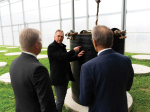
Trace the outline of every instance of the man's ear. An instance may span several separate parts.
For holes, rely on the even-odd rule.
[[[93,44],[96,51],[98,52],[97,48],[97,44],[95,40],[93,38]]]
[[[35,45],[36,50],[38,47],[39,47],[37,42]]]
[[[95,40],[93,38],[93,43],[94,47],[97,47],[97,44]]]

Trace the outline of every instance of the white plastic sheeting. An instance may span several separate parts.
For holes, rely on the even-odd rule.
[[[0,4],[0,21],[1,19],[0,26],[0,45],[3,45],[3,40],[5,45],[13,45],[13,40],[15,46],[19,46],[19,33],[24,27],[24,21],[26,26],[30,28],[34,28],[40,30],[39,15],[39,11],[38,6],[40,6],[41,18],[41,23],[42,39],[43,47],[47,47],[54,39],[54,34],[56,30],[62,28],[65,34],[72,29],[71,10],[71,0],[60,0],[61,4],[61,10],[59,13],[59,0],[39,0],[41,5],[38,5],[38,0],[24,0],[23,5],[24,3],[24,12],[23,12],[22,0],[10,0],[10,4],[11,10],[12,15],[10,17],[9,6],[7,1]],[[146,53],[150,53],[150,16],[148,16],[150,13],[150,7],[149,9],[150,0],[127,0],[127,14],[126,23],[127,37],[125,43],[125,52]],[[75,8],[75,31],[79,32],[82,30],[92,30],[95,25],[97,6],[95,0],[79,0],[74,0]],[[110,28],[117,28],[121,29],[121,14],[122,0],[101,0],[99,7],[99,17],[98,24],[107,26]],[[65,36],[63,43],[66,44],[69,50],[70,45],[69,40],[68,41]],[[12,23],[13,27],[11,29],[11,24],[10,20],[12,16]],[[88,12],[86,6],[87,1],[88,1]],[[88,25],[87,22],[87,11],[88,13]],[[23,13],[25,16],[23,22]],[[59,14],[61,12],[61,20]]]

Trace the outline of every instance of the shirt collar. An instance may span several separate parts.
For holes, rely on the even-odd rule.
[[[111,49],[112,48],[106,48],[104,49],[99,51],[97,55],[98,55],[104,51]]]
[[[33,56],[37,58],[37,55],[34,54],[30,52],[22,51],[22,52]]]

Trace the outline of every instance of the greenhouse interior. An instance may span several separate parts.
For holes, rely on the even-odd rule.
[[[38,30],[41,32],[42,48],[40,55],[38,59],[47,69],[50,75],[50,67],[47,50],[49,45],[54,41],[55,32],[59,29],[64,32],[64,38],[63,42],[66,46],[67,52],[72,49],[71,45],[73,42],[72,37],[69,38],[67,33],[76,32],[79,34],[84,31],[92,33],[93,28],[97,25],[104,25],[111,29],[116,28],[120,31],[124,31],[124,38],[122,34],[121,36],[124,41],[123,46],[123,52],[122,54],[130,58],[134,72],[133,83],[131,89],[127,93],[128,112],[150,112],[150,14],[150,0],[99,0],[101,2],[97,3],[96,0],[0,0],[0,112],[15,112],[16,110],[15,97],[11,83],[10,78],[9,72],[12,61],[16,58],[21,55],[21,50],[19,40],[19,35],[21,31],[25,28],[33,28]],[[82,106],[76,101],[72,100],[71,95],[69,94],[71,86],[74,84],[70,81],[68,85],[68,89],[66,97],[62,110],[62,112],[88,112],[88,107]],[[55,91],[53,85],[52,88],[55,100],[56,98]],[[17,54],[10,55],[15,52]],[[73,64],[71,61],[71,69]],[[97,18],[98,20],[97,24],[96,23]],[[71,96],[67,96],[68,94]]]

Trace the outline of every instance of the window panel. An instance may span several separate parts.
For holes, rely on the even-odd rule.
[[[16,14],[12,15],[12,21],[13,25],[16,24],[23,24],[23,13],[18,13],[20,14]]]
[[[150,0],[141,0],[143,1],[139,0],[128,0],[127,3],[127,8],[128,12],[130,10],[135,10],[148,9],[150,8],[149,3],[150,5]],[[136,4],[136,5],[135,6],[135,4]]]
[[[13,2],[22,1],[20,0],[10,0],[10,3],[15,3]]]
[[[20,32],[19,28],[20,28],[18,24],[17,26],[13,26],[13,30],[14,42],[15,46],[20,46],[19,39],[19,30]]]
[[[128,33],[129,32],[150,32],[150,16],[147,16],[147,14],[150,14],[150,11],[145,11],[141,12],[137,12],[131,13],[127,13],[127,21],[126,25]]]
[[[2,35],[1,31],[1,27],[0,29],[0,45],[3,45]]]
[[[116,28],[121,29],[121,14],[115,14],[113,15],[109,15],[99,16],[98,25],[104,25],[110,28]],[[89,20],[89,29],[92,30],[95,25],[96,19],[96,17],[90,17]]]
[[[38,9],[38,0],[24,0],[24,10],[26,11],[35,10],[33,9]]]
[[[39,30],[40,32],[40,28],[39,24],[28,24],[28,25],[29,28],[33,28]]]
[[[2,2],[1,4],[0,2],[0,7],[2,7],[9,4],[8,2]]]
[[[11,4],[11,14],[19,13],[22,12],[22,2],[16,2],[18,3]]]
[[[149,47],[150,49],[150,43],[149,45],[150,41],[150,37],[149,39],[150,35],[150,33],[127,33],[127,37],[125,41],[125,52],[140,53],[150,53]]]
[[[72,20],[71,19],[69,20],[63,20],[62,23],[62,30],[64,31],[64,35],[65,34],[71,30],[72,28]],[[68,37],[64,36],[64,38],[63,42],[66,46],[67,49],[70,49],[70,40],[66,38]]]
[[[60,22],[58,21],[54,21],[56,22],[48,22],[42,23],[42,38],[43,46],[46,47],[52,42],[54,41],[54,35],[56,30],[59,29],[60,29]]]
[[[11,25],[10,18],[10,16],[3,16],[5,17],[1,17],[2,25],[2,26]]]
[[[76,0],[74,4],[76,5],[74,6],[75,10],[74,8],[75,13],[75,17],[87,16],[86,15],[86,0],[77,0],[77,2]]]
[[[40,0],[40,4],[41,8],[46,7],[53,6],[54,5],[58,5],[59,4],[59,0]]]
[[[99,14],[104,14],[108,13],[121,12],[122,2],[122,0],[102,0],[99,5]],[[97,11],[97,2],[96,4],[95,0],[88,0],[89,10],[89,15],[96,15]]]
[[[3,29],[1,30],[3,30],[4,44],[7,45],[13,45],[12,34],[11,27],[3,27]]]
[[[34,11],[25,12],[25,22],[29,23],[32,22],[39,22],[39,14],[38,10],[34,10]]]
[[[84,30],[88,29],[86,27],[86,18],[81,18],[79,19],[75,19],[75,31],[79,33],[83,30]]]
[[[70,2],[62,3],[61,4],[61,17],[64,18],[71,18],[72,11],[71,4],[71,0]]]
[[[41,9],[41,19],[42,21],[53,20],[59,19],[59,5],[55,6],[54,6]]]
[[[10,15],[9,9],[9,5],[2,7],[1,8],[1,17]]]

